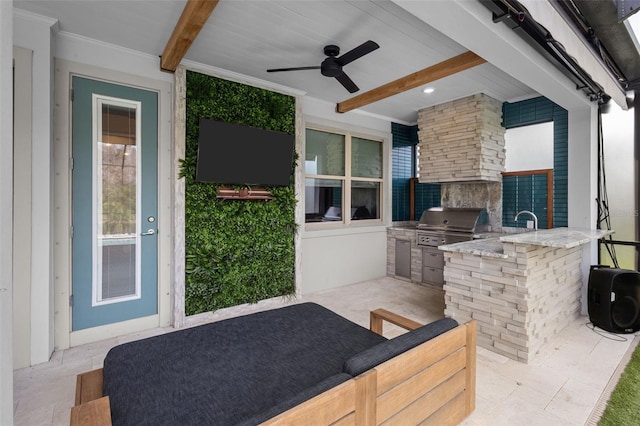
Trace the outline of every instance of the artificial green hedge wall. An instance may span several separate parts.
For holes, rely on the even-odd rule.
[[[271,188],[274,201],[262,201],[218,200],[216,196],[217,184],[195,182],[199,119],[206,118],[295,134],[295,98],[288,96],[194,72],[187,72],[186,99],[186,149],[181,175],[185,180],[185,245],[186,257],[185,314],[190,315],[245,303],[253,303],[268,298],[291,294],[295,291],[294,267],[295,263],[294,235],[296,231],[294,213],[296,202],[293,182],[287,187]]]

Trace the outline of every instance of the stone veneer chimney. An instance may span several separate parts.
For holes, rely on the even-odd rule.
[[[468,182],[502,182],[501,174],[505,169],[505,130],[502,126],[502,103],[484,94],[478,94],[420,110],[418,114],[419,160],[419,181],[423,183]]]

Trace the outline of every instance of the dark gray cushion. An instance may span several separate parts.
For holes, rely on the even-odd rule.
[[[408,332],[370,348],[366,349],[360,353],[349,358],[345,363],[343,367],[344,372],[355,377],[376,366],[425,342],[458,326],[457,321],[449,318],[444,318]]]
[[[104,394],[110,396],[113,425],[231,425],[248,419],[294,397],[330,377],[342,373],[342,367],[346,359],[386,339],[316,304],[304,303],[217,322],[125,344],[113,348],[107,355],[104,362]]]
[[[247,420],[240,422],[235,426],[246,426],[257,425],[290,409],[301,403],[310,399],[352,378],[353,377],[345,373],[340,373],[324,380],[315,385],[304,390],[289,399],[269,408],[265,411],[258,414]]]

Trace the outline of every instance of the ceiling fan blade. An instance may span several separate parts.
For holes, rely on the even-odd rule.
[[[289,71],[310,70],[314,70],[322,68],[319,66],[309,66],[307,67],[300,67],[286,68],[272,69],[268,69],[265,71],[270,72],[278,72]]]
[[[343,66],[381,47],[374,41],[368,40],[359,46],[347,52],[338,58],[336,58],[338,64]]]
[[[359,89],[357,85],[343,72],[335,77],[345,88],[346,89],[351,93],[357,92]]]

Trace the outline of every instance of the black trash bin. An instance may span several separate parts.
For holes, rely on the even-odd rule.
[[[640,275],[637,271],[599,266],[592,266],[588,283],[588,312],[590,320],[594,325],[608,331],[616,333],[633,333],[640,330]]]

